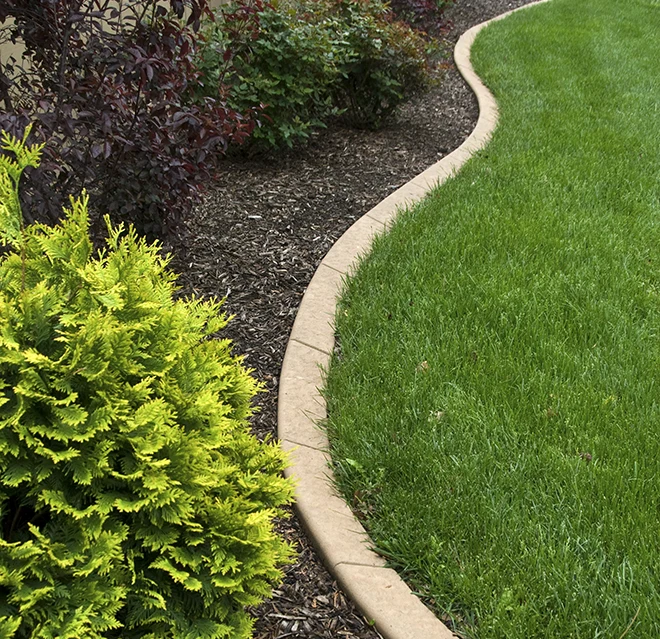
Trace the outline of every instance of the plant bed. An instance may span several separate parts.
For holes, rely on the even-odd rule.
[[[405,106],[393,126],[378,132],[355,131],[336,126],[313,137],[309,145],[267,159],[233,160],[225,162],[203,205],[195,210],[174,249],[174,268],[183,274],[179,280],[186,292],[227,295],[225,309],[238,317],[225,330],[268,389],[259,399],[261,410],[252,421],[258,434],[275,433],[277,379],[289,333],[299,301],[317,265],[332,244],[350,224],[395,189],[458,146],[476,124],[477,111],[474,97],[450,64],[443,85]],[[285,582],[272,599],[254,612],[258,618],[255,636],[261,639],[273,639],[284,635],[292,637],[378,637],[344,597],[311,548],[295,517],[280,524],[287,538],[300,546],[300,560],[286,570]],[[459,0],[446,12],[454,27],[447,37],[452,41],[471,26],[528,2],[517,0]]]

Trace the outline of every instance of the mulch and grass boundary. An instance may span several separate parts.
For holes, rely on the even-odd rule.
[[[214,184],[209,186],[206,199],[189,220],[180,240],[170,247],[183,292],[227,296],[226,310],[236,316],[226,331],[267,389],[260,399],[261,410],[252,422],[258,435],[275,434],[278,377],[286,343],[299,301],[316,267],[334,241],[359,217],[391,192],[461,144],[476,123],[477,111],[474,97],[448,61],[447,77],[439,88],[405,106],[396,123],[380,132],[355,131],[336,125],[314,137],[307,147],[270,158],[228,161]],[[256,610],[256,639],[274,639],[282,637],[356,637],[372,639],[379,637],[338,588],[305,537],[295,517],[280,523],[281,532],[300,549],[298,563],[285,569],[285,580],[272,599]],[[452,44],[469,27],[529,2],[525,0],[459,0],[446,12],[454,27],[447,37]]]

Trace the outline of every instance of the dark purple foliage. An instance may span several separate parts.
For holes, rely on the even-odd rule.
[[[0,67],[0,127],[20,136],[27,124],[34,121],[33,140],[46,142],[42,166],[28,175],[23,189],[26,218],[56,221],[69,194],[79,194],[84,188],[91,192],[94,214],[110,213],[115,219],[132,221],[148,235],[159,235],[175,225],[198,197],[203,183],[212,176],[219,156],[231,142],[240,143],[251,133],[256,123],[251,113],[243,115],[226,107],[217,96],[190,104],[186,98],[200,78],[194,63],[195,33],[205,15],[211,16],[207,0],[123,0],[121,13],[111,0],[0,0],[0,17],[4,39],[25,45],[24,61],[6,63]]]

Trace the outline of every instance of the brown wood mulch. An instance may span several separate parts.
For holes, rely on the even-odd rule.
[[[181,274],[179,281],[184,293],[226,297],[225,310],[236,317],[224,333],[235,342],[235,351],[246,355],[246,361],[267,389],[258,399],[260,410],[252,421],[256,435],[276,434],[276,408],[279,370],[299,302],[317,266],[330,247],[353,222],[397,188],[460,145],[474,127],[478,113],[475,100],[449,59],[442,84],[404,106],[392,126],[377,132],[351,130],[337,124],[313,137],[307,146],[267,158],[226,160],[216,182],[209,186],[206,198],[186,223],[179,239],[167,248],[173,252],[173,268]],[[321,562],[294,515],[279,524],[280,533],[299,549],[296,563],[285,568],[284,581],[269,600],[255,610],[255,639],[336,638],[375,639],[381,635],[364,619],[339,588]],[[532,0],[457,0],[446,12],[449,28],[446,38],[451,46],[467,28]]]

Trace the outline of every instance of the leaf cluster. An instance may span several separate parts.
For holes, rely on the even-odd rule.
[[[107,248],[95,254],[89,234],[88,196],[72,200],[63,220],[54,227],[37,224],[2,234],[10,249],[0,259],[0,636],[21,639],[29,637],[231,639],[249,637],[251,624],[244,607],[257,604],[281,576],[278,566],[289,559],[292,550],[273,532],[273,518],[291,497],[291,485],[281,476],[285,456],[276,444],[260,442],[248,432],[247,423],[257,385],[225,339],[216,338],[228,320],[220,312],[220,302],[175,298],[175,280],[157,246],[137,237],[135,230],[108,225]],[[4,161],[0,167],[4,216],[21,209],[12,189],[7,191],[33,157],[19,152],[9,175]]]

